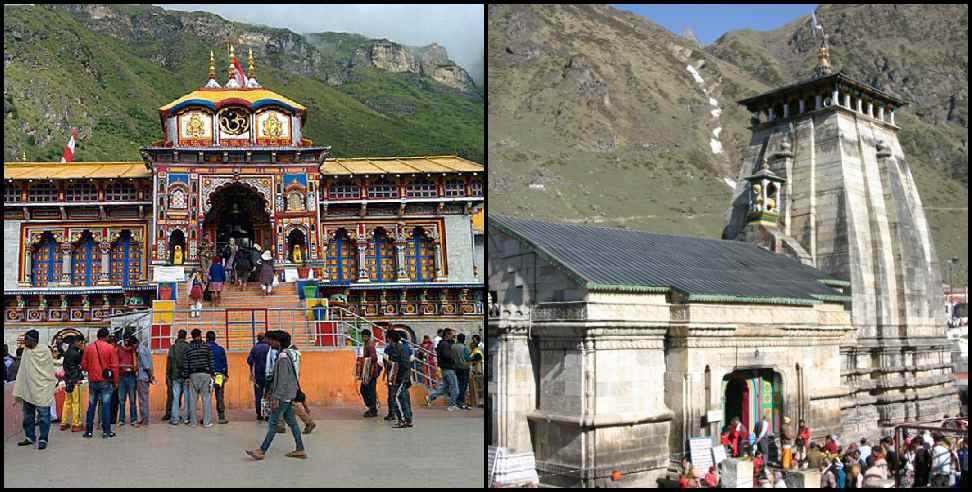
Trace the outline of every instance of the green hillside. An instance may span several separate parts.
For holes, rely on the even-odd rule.
[[[331,51],[324,53],[298,35],[286,30],[233,23],[207,13],[168,12],[155,7],[127,6],[70,7],[4,6],[5,97],[4,160],[12,160],[24,149],[31,160],[57,160],[73,125],[79,132],[78,160],[139,160],[137,148],[162,138],[157,108],[205,84],[210,49],[216,51],[217,80],[226,81],[226,38],[252,42],[236,43],[238,56],[245,61],[246,48],[254,48],[258,81],[265,87],[308,106],[308,124],[303,134],[319,145],[331,145],[334,156],[377,155],[418,155],[462,152],[468,159],[484,162],[484,105],[479,95],[465,93],[414,74],[388,73],[368,67],[356,67],[340,86],[327,82],[328,73],[357,43],[349,42],[333,43]],[[334,35],[334,39],[364,41],[353,35]]]

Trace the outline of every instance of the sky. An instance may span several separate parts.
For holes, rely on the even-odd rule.
[[[664,5],[660,4],[642,5],[618,4],[613,7],[638,14],[680,36],[686,27],[691,28],[699,41],[706,45],[710,44],[727,32],[746,28],[763,31],[777,29],[801,16],[810,14],[816,8],[816,4],[793,4],[777,5],[755,4],[713,4],[709,5],[687,4]]]
[[[344,32],[361,34],[371,38],[385,38],[404,45],[423,46],[435,42],[445,47],[450,58],[468,71],[477,82],[482,82],[484,51],[484,8],[482,4],[464,5],[304,5],[248,4],[159,4],[167,10],[207,11],[233,21],[289,29],[297,33]]]

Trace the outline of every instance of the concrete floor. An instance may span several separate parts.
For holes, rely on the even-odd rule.
[[[117,437],[104,441],[97,432],[91,440],[82,438],[82,433],[62,432],[52,425],[48,448],[42,451],[32,447],[17,447],[16,442],[23,439],[22,433],[4,442],[4,487],[279,487],[482,487],[485,482],[485,458],[483,410],[447,412],[443,409],[421,407],[414,410],[415,428],[394,430],[388,421],[360,418],[363,408],[312,408],[312,416],[318,425],[311,435],[302,435],[308,458],[304,460],[284,457],[285,453],[295,449],[292,434],[277,434],[265,459],[255,463],[243,450],[258,448],[265,435],[265,424],[259,426],[252,411],[227,411],[228,424],[216,424],[211,428],[175,426],[160,422],[161,413],[152,415],[153,423],[146,429],[134,429],[130,426],[114,427]]]

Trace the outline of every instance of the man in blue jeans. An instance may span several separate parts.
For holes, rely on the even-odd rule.
[[[111,432],[110,403],[113,390],[118,384],[118,372],[119,366],[117,354],[112,346],[107,341],[109,330],[105,328],[100,328],[97,333],[97,341],[87,346],[82,357],[82,369],[87,372],[89,383],[89,403],[86,418],[86,431],[83,436],[91,439],[93,430],[95,410],[99,401],[101,404],[101,419],[103,430],[103,438],[115,437],[115,433]]]
[[[39,334],[38,330],[29,330],[25,335],[25,344],[26,348],[23,352],[18,376],[15,382],[13,394],[16,403],[23,403],[23,427],[25,434],[25,440],[18,443],[18,446],[32,445],[35,441],[35,413],[40,415],[40,439],[38,445],[38,449],[42,450],[46,448],[51,417],[50,406],[54,404],[54,392],[57,382],[54,372],[54,363],[52,351],[47,347],[38,347]]]
[[[177,340],[169,349],[167,357],[167,380],[170,384],[172,397],[169,402],[171,406],[168,410],[171,425],[178,425],[182,419],[185,424],[189,425],[189,417],[188,386],[182,376],[182,368],[185,361],[185,355],[188,350],[189,344],[186,340],[187,330],[179,330],[177,334]],[[184,396],[185,404],[184,417],[180,419],[180,414],[179,405]]]
[[[258,421],[267,419],[267,416],[261,415],[261,401],[263,396],[265,384],[266,360],[270,348],[265,334],[259,334],[257,343],[251,350],[247,358],[247,363],[250,368],[250,381],[254,384],[255,404],[256,412]]]
[[[441,340],[436,348],[436,354],[439,366],[442,372],[442,377],[439,387],[426,397],[426,406],[431,406],[431,403],[439,396],[444,395],[448,391],[450,397],[448,411],[455,411],[458,407],[458,399],[459,391],[455,365],[451,348],[454,337],[454,332],[451,328],[444,331],[444,338]]]
[[[299,426],[296,421],[293,409],[293,401],[297,394],[298,386],[297,372],[294,362],[296,355],[291,348],[291,338],[288,332],[281,331],[272,331],[268,335],[271,346],[280,351],[276,360],[272,379],[267,389],[271,403],[271,413],[264,441],[258,449],[244,451],[255,460],[263,460],[276,434],[276,424],[282,416],[290,428],[295,441],[296,450],[286,454],[287,457],[306,459]]]

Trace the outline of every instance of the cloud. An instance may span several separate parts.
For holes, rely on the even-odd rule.
[[[484,8],[482,4],[464,5],[293,5],[217,4],[161,4],[163,8],[173,10],[210,12],[232,21],[290,29],[296,33],[345,32],[361,34],[371,38],[385,38],[398,43],[415,46],[423,46],[435,42],[445,47],[452,59],[468,71],[478,83],[482,83],[484,70]]]

